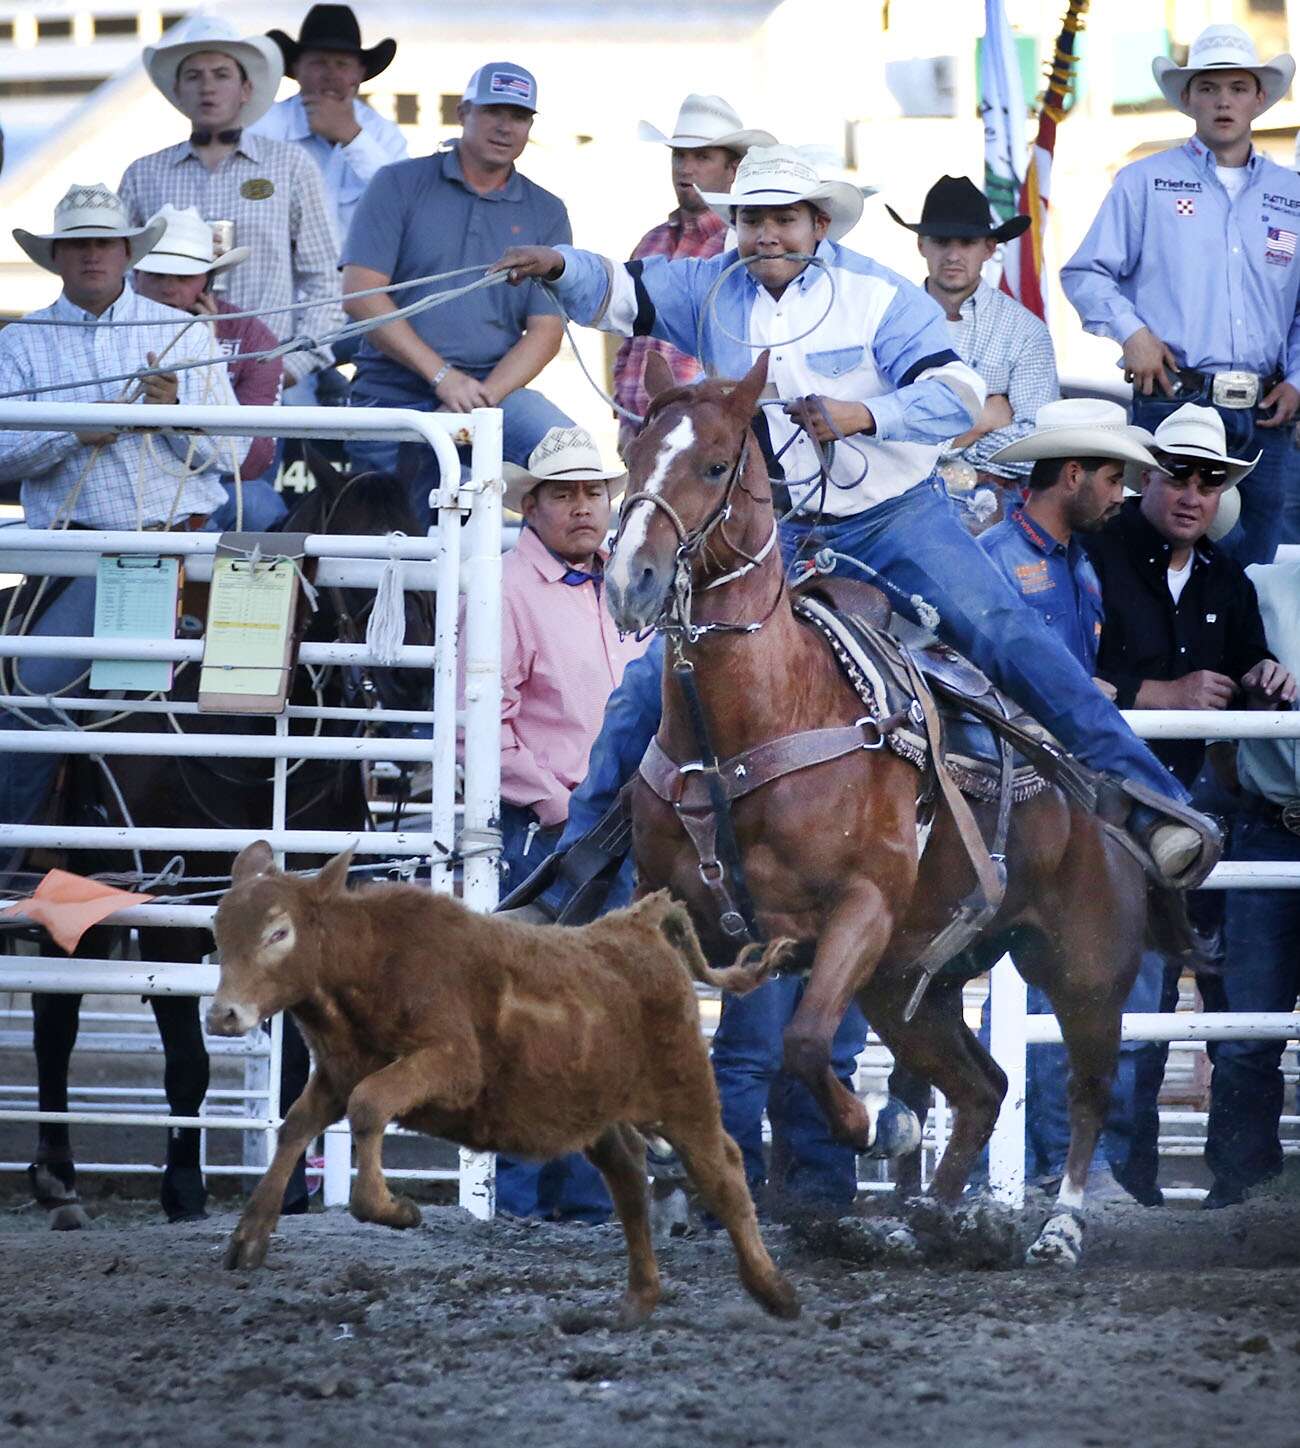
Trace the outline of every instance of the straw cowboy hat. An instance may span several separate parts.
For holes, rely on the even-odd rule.
[[[864,201],[864,190],[846,181],[822,180],[816,168],[795,147],[776,145],[754,145],[738,166],[732,191],[727,193],[700,192],[702,198],[712,211],[730,225],[733,207],[780,207],[808,201],[830,217],[828,239],[837,241],[850,231],[861,217]]]
[[[136,269],[147,273],[192,276],[222,270],[239,264],[252,253],[247,245],[233,248],[218,256],[214,255],[214,239],[212,225],[203,219],[195,207],[180,209],[166,203],[151,219],[149,224],[162,223],[165,229],[151,251],[137,263]]]
[[[1146,430],[1128,423],[1125,409],[1117,403],[1092,398],[1073,398],[1045,403],[1036,413],[1034,431],[1001,449],[990,457],[989,462],[1032,462],[1044,459],[1103,458],[1133,463],[1149,468],[1157,468],[1158,464],[1151,451],[1154,439]]]
[[[1260,61],[1255,46],[1245,31],[1234,25],[1213,25],[1202,31],[1189,46],[1187,65],[1179,67],[1166,57],[1157,57],[1152,62],[1152,70],[1156,83],[1170,105],[1185,114],[1190,114],[1182,93],[1197,73],[1212,70],[1243,70],[1254,74],[1263,89],[1266,109],[1278,102],[1290,86],[1295,72],[1295,59],[1284,52],[1265,64]]]
[[[271,108],[283,75],[283,61],[277,44],[266,36],[240,37],[237,30],[226,21],[212,16],[200,15],[184,26],[182,39],[170,43],[144,48],[144,64],[155,86],[179,110],[175,89],[180,64],[189,56],[201,52],[216,52],[230,56],[241,65],[251,86],[251,94],[236,118],[236,125],[242,129],[250,126]]]
[[[397,44],[394,38],[386,38],[370,48],[362,47],[360,27],[354,12],[348,5],[316,4],[309,10],[301,25],[297,41],[278,28],[268,32],[267,37],[277,45],[281,53],[286,73],[290,73],[304,51],[323,51],[357,55],[364,68],[364,80],[373,79],[390,65],[395,55]]]
[[[584,429],[573,426],[551,428],[530,454],[527,468],[506,462],[502,468],[505,485],[504,506],[517,513],[522,512],[523,499],[538,485],[547,481],[604,481],[609,483],[611,500],[621,494],[626,484],[627,475],[625,470],[610,470],[604,467],[595,443]]]
[[[134,265],[153,248],[164,229],[164,222],[155,218],[143,227],[134,227],[120,198],[101,182],[88,185],[73,184],[55,207],[53,232],[45,234],[34,234],[17,227],[12,233],[16,241],[33,261],[48,271],[54,271],[53,250],[55,241],[82,238],[120,238],[127,242],[130,265]]]
[[[775,137],[765,131],[743,127],[738,115],[726,100],[719,96],[690,93],[682,103],[671,135],[666,135],[648,121],[639,122],[638,134],[640,140],[665,145],[675,149],[700,149],[708,147],[721,147],[744,154],[751,146],[773,146],[777,144]]]
[[[900,225],[920,236],[939,239],[962,238],[990,238],[1004,243],[1022,234],[1032,223],[1028,215],[1018,215],[999,225],[994,224],[988,200],[969,178],[944,175],[931,187],[924,200],[920,222],[908,224],[890,205],[885,207],[891,217]]]

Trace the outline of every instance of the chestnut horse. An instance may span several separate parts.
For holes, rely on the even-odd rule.
[[[830,1042],[847,1006],[855,998],[905,1072],[941,1088],[955,1112],[954,1128],[930,1189],[943,1204],[954,1204],[991,1132],[1006,1088],[1006,1077],[962,1019],[960,982],[936,978],[908,1020],[916,957],[950,919],[971,885],[971,865],[942,797],[928,840],[918,828],[918,801],[928,782],[914,766],[883,748],[858,750],[776,778],[733,802],[734,833],[759,932],[766,938],[793,937],[813,953],[807,988],[784,1037],[784,1067],[809,1084],[838,1137],[866,1152],[874,1125],[863,1102],[843,1087],[830,1067]],[[688,574],[694,633],[670,632],[668,655],[690,663],[715,753],[721,761],[797,732],[854,724],[864,707],[821,636],[795,617],[787,589],[768,478],[750,423],[766,380],[766,354],[742,381],[665,388],[654,396],[645,427],[628,449],[629,486],[606,586],[612,615],[623,630],[660,624]],[[1020,974],[1049,995],[1069,1050],[1071,1141],[1057,1209],[1030,1253],[1033,1261],[1077,1258],[1079,1206],[1116,1066],[1122,1006],[1137,971],[1147,923],[1147,888],[1142,868],[1093,816],[1053,787],[1013,807],[1006,846],[1007,892],[977,944],[1007,939]],[[633,798],[633,844],[642,894],[666,886],[687,904],[711,958],[733,951],[691,842],[671,806],[638,777]],[[675,765],[701,756],[683,688],[666,666],[657,744]],[[994,806],[971,803],[986,839],[992,838]]]

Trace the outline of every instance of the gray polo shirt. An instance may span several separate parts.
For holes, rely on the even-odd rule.
[[[569,218],[562,200],[515,171],[500,189],[482,196],[466,184],[455,147],[443,152],[386,166],[374,175],[356,209],[342,253],[342,263],[363,266],[400,281],[496,260],[510,245],[555,245],[572,242]],[[546,294],[534,283],[519,287],[495,285],[410,318],[418,335],[452,365],[483,377],[523,335],[528,317],[556,311]],[[368,401],[398,405],[430,396],[425,381],[385,356],[366,339],[358,353],[356,388]],[[429,287],[413,287],[392,295],[398,306],[475,279],[468,276]]]

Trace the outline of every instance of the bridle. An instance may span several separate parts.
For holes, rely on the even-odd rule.
[[[672,588],[651,628],[668,635],[680,662],[683,643],[693,643],[706,634],[716,632],[756,633],[774,614],[785,592],[785,581],[782,573],[774,602],[760,620],[748,622],[715,622],[696,624],[691,621],[695,587],[692,574],[695,561],[705,553],[715,532],[731,553],[744,561],[736,568],[701,585],[701,593],[720,589],[760,567],[777,543],[778,532],[775,518],[767,539],[755,555],[749,554],[727,535],[726,526],[732,515],[734,496],[737,488],[756,503],[773,502],[770,493],[764,498],[751,493],[742,481],[753,437],[747,428],[718,503],[696,528],[688,528],[675,508],[658,493],[643,490],[624,497],[615,544],[617,549],[633,507],[640,502],[650,503],[667,517],[677,538]]]

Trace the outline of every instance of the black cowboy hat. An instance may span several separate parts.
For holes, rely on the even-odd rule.
[[[1017,215],[999,226],[993,226],[988,198],[967,178],[944,175],[928,192],[923,205],[921,220],[914,224],[905,222],[890,206],[885,208],[896,222],[919,235],[943,239],[990,237],[1000,242],[1008,241],[1022,234],[1032,224],[1029,216]]]
[[[266,34],[279,48],[283,56],[286,73],[290,73],[304,49],[357,54],[364,66],[364,80],[370,80],[387,68],[395,57],[396,41],[388,37],[369,49],[362,48],[359,24],[353,10],[347,5],[317,4],[309,10],[303,21],[296,41],[280,30],[272,30]]]

